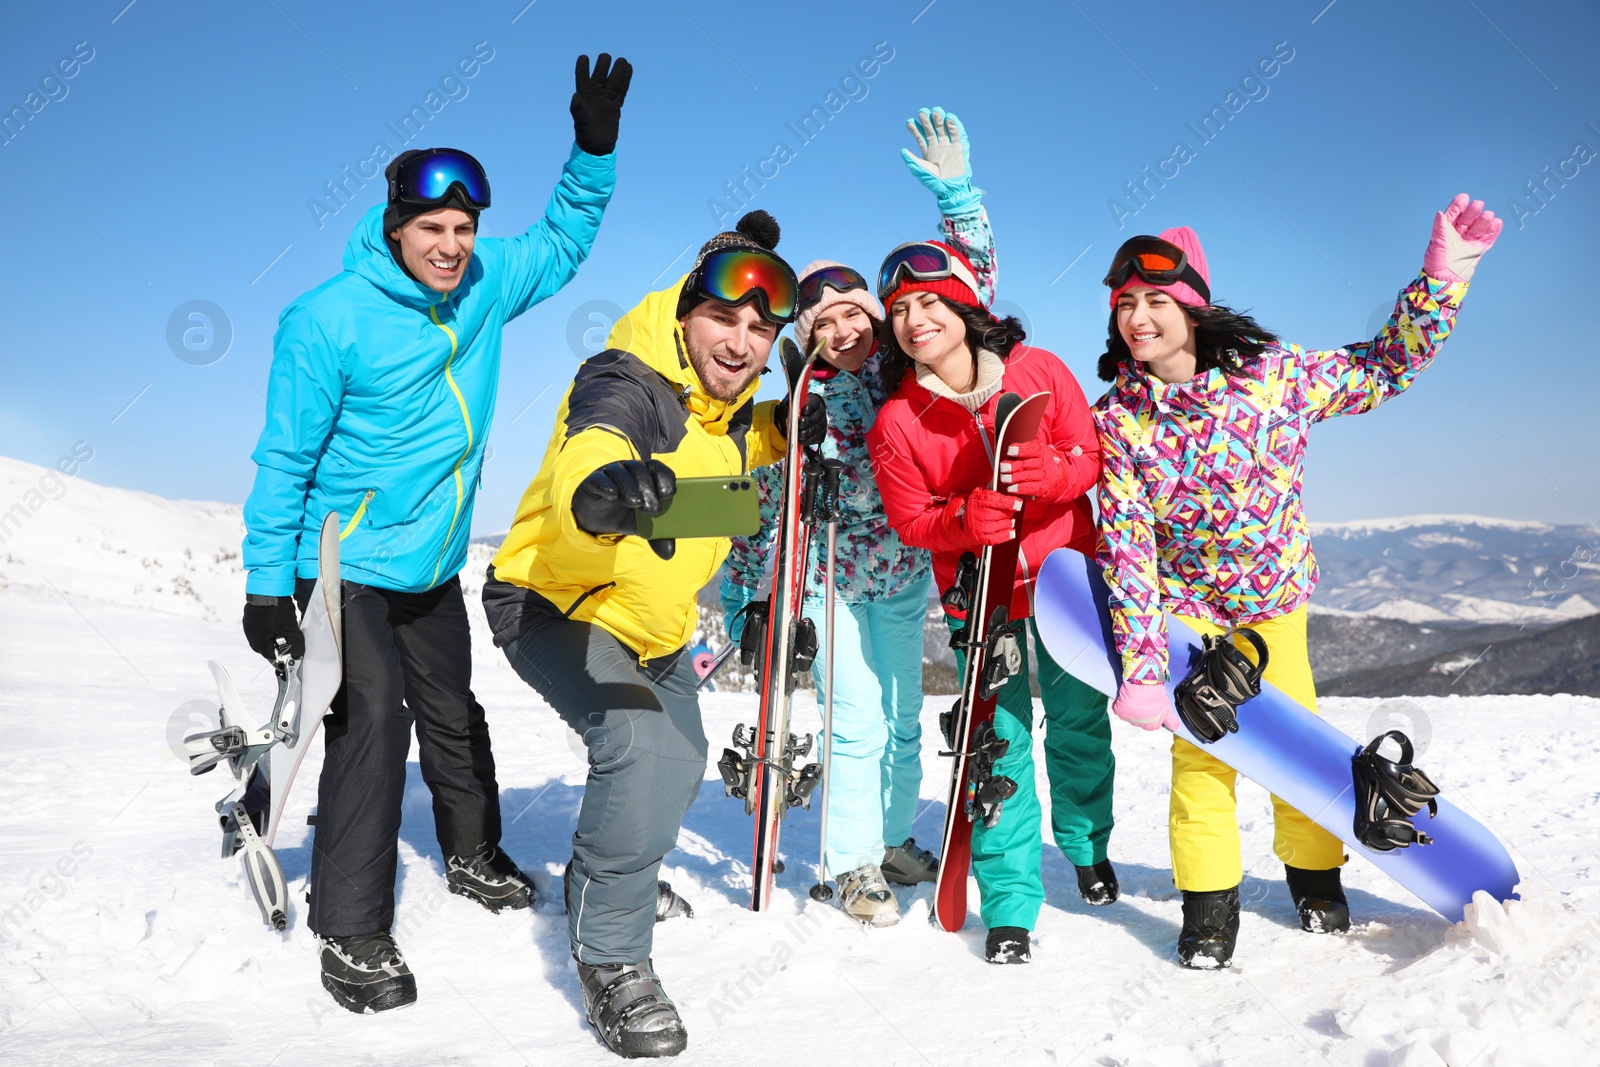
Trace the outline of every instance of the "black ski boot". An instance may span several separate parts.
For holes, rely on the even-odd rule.
[[[1077,866],[1076,871],[1079,891],[1085,902],[1094,906],[1103,906],[1114,902],[1119,898],[1120,888],[1115,872],[1108,858],[1091,866]]]
[[[577,964],[588,1020],[611,1051],[625,1058],[676,1056],[687,1047],[687,1033],[675,1007],[665,993],[651,960],[636,964]]]
[[[1217,969],[1229,966],[1236,944],[1240,921],[1240,906],[1237,886],[1227,890],[1203,892],[1183,891],[1183,924],[1178,945],[1178,958],[1182,966],[1198,969]]]
[[[1303,930],[1315,933],[1341,933],[1349,930],[1350,922],[1348,903],[1342,888],[1339,868],[1316,871],[1301,869],[1286,865],[1286,878]]]
[[[467,897],[494,913],[507,909],[518,910],[532,908],[535,896],[534,888],[530,881],[503,850],[496,846],[487,853],[468,858],[453,856],[447,858],[446,882],[449,892]]]
[[[938,860],[931,852],[916,845],[914,838],[907,838],[902,844],[887,848],[879,868],[886,881],[905,886],[913,886],[919,883],[937,881]]]
[[[1031,962],[1030,932],[1020,927],[1003,926],[989,930],[986,938],[985,959],[992,964],[1023,964]]]
[[[355,1013],[375,1013],[412,1004],[418,999],[416,983],[390,933],[323,938],[320,956],[322,984],[340,1005]]]
[[[674,892],[668,882],[661,880],[658,884],[658,892],[655,915],[655,921],[659,923],[671,918],[682,917],[693,918],[692,905]]]

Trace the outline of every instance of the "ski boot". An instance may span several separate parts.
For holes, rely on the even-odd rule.
[[[1317,871],[1301,869],[1286,865],[1286,878],[1303,930],[1315,933],[1341,933],[1349,930],[1350,922],[1348,903],[1342,888],[1339,868]]]
[[[869,862],[837,877],[843,912],[868,926],[877,927],[892,926],[899,921],[898,904],[880,869]]]
[[[1236,944],[1240,920],[1238,886],[1226,890],[1199,892],[1183,891],[1183,924],[1178,945],[1178,956],[1181,966],[1197,969],[1218,969],[1229,966]]]
[[[673,1003],[667,996],[650,960],[639,963],[577,964],[588,1020],[611,1051],[625,1058],[647,1058],[676,1056],[687,1048],[687,1032]]]
[[[918,847],[913,838],[908,838],[900,845],[887,848],[879,868],[884,878],[889,882],[906,886],[913,886],[922,882],[936,882],[939,862],[929,850]]]
[[[1090,866],[1077,866],[1076,871],[1079,891],[1085,902],[1093,906],[1103,906],[1114,902],[1119,898],[1120,888],[1115,872],[1108,858]]]
[[[661,880],[658,884],[658,891],[655,915],[655,921],[659,923],[671,918],[682,917],[693,918],[692,905],[674,892],[668,882]]]
[[[447,858],[446,882],[449,891],[475,901],[495,914],[505,909],[518,910],[532,908],[535,896],[533,885],[503,850],[495,846],[489,851],[470,858],[451,856]]]
[[[356,1013],[371,1014],[413,1004],[418,997],[415,979],[405,962],[391,934],[386,933],[324,938],[320,954],[321,980],[324,987],[342,1007]]]
[[[989,963],[1002,965],[1015,964],[1023,964],[1031,962],[1030,932],[1020,927],[1003,926],[989,930],[986,938],[985,957]]]

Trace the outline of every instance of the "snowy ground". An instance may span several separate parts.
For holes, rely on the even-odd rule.
[[[1235,968],[1221,974],[1182,972],[1172,960],[1179,921],[1165,834],[1167,754],[1154,738],[1127,728],[1115,730],[1119,769],[1113,851],[1126,894],[1116,906],[1091,910],[1077,898],[1070,865],[1050,846],[1033,965],[1001,969],[983,963],[977,919],[956,936],[928,925],[929,889],[902,895],[902,923],[869,932],[809,899],[817,826],[813,812],[790,818],[777,908],[762,916],[745,911],[749,824],[712,772],[662,873],[695,905],[696,918],[658,926],[654,959],[690,1028],[687,1063],[1098,1064],[1574,1065],[1600,1063],[1600,900],[1595,884],[1600,701],[1561,697],[1418,699],[1433,736],[1420,761],[1450,794],[1507,840],[1524,876],[1522,902],[1483,908],[1454,928],[1359,860],[1346,870],[1356,928],[1344,937],[1300,933],[1270,847],[1270,809],[1264,791],[1241,782],[1245,911]],[[412,765],[402,838],[397,934],[419,981],[420,1003],[385,1016],[353,1017],[323,994],[302,904],[318,751],[309,758],[279,844],[295,904],[287,937],[262,927],[236,860],[221,861],[212,803],[226,791],[225,771],[191,779],[167,739],[189,725],[187,700],[211,697],[206,658],[228,666],[251,708],[265,713],[272,685],[233,622],[237,561],[216,558],[236,536],[237,513],[145,498],[150,513],[103,530],[85,524],[111,490],[76,482],[6,543],[0,577],[0,1064],[518,1064],[614,1062],[585,1024],[558,903],[495,917],[445,892],[426,790]],[[563,865],[583,779],[581,748],[490,645],[476,614],[476,688],[491,717],[509,850],[546,890]],[[707,733],[716,747],[754,706],[748,694],[706,698]],[[939,837],[944,761],[928,750],[918,837]],[[1366,737],[1379,701],[1327,700],[1326,715],[1345,731]],[[104,558],[119,547],[157,577],[140,584]],[[947,700],[935,697],[924,712],[927,733]]]

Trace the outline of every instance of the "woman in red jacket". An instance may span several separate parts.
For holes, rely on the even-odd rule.
[[[905,544],[931,549],[937,587],[950,589],[962,554],[1022,537],[1010,618],[1030,618],[1033,576],[1048,552],[1065,545],[1093,553],[1096,533],[1088,498],[1100,471],[1098,440],[1083,393],[1072,374],[1053,353],[1021,344],[1025,333],[1015,317],[999,321],[980,302],[973,267],[959,252],[936,241],[898,247],[883,264],[878,288],[888,315],[882,339],[884,381],[900,381],[867,438],[888,521]],[[972,831],[972,864],[981,892],[980,914],[988,931],[986,957],[995,964],[1029,961],[1029,935],[1042,905],[1040,807],[1034,788],[1031,696],[1026,667],[1029,641],[1019,633],[1024,666],[998,693],[994,730],[1010,745],[993,772],[1017,783],[993,827],[977,822]],[[1080,891],[1090,904],[1110,904],[1119,890],[1106,850],[1112,824],[1113,760],[1106,698],[1063,671],[1049,658],[1035,632],[1055,841],[1077,868]],[[1037,442],[1011,447],[1002,467],[1003,492],[989,490],[997,399],[1005,391],[1025,397],[1042,391],[1052,394]],[[1014,529],[1021,496],[1027,499],[1020,532]],[[962,615],[947,608],[952,631],[961,625]]]

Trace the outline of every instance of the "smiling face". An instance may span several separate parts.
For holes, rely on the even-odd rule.
[[[1118,331],[1134,358],[1145,365],[1152,374],[1168,383],[1186,381],[1194,375],[1196,363],[1196,337],[1193,323],[1183,306],[1166,293],[1155,288],[1136,284],[1117,296],[1115,314]]]
[[[707,299],[695,306],[680,322],[690,362],[709,396],[726,401],[735,399],[765,367],[779,327],[761,316],[752,302],[733,308],[716,300]]]
[[[819,314],[812,327],[813,344],[817,339],[826,342],[823,357],[832,366],[849,373],[857,373],[875,349],[876,341],[876,325],[871,317],[858,305],[848,302],[840,302],[831,305]]]
[[[477,226],[471,215],[457,208],[445,208],[413,218],[388,235],[400,245],[404,267],[421,283],[442,294],[448,294],[457,288],[471,259]]]
[[[891,325],[899,348],[917,363],[929,366],[946,384],[959,391],[968,391],[975,379],[975,358],[967,343],[967,327],[965,321],[936,294],[917,290],[896,299],[889,311]]]

